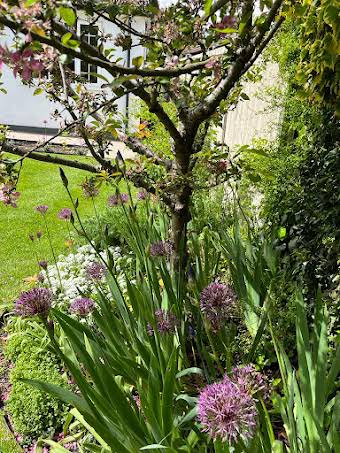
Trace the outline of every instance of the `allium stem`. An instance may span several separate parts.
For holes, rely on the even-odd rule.
[[[59,280],[61,288],[63,288],[63,286],[59,269],[56,257],[53,246],[49,230],[47,222],[45,216],[43,216],[47,234],[48,239],[52,254],[54,262],[56,267]]]
[[[71,233],[70,229],[69,224],[70,223],[66,222],[67,226],[68,234],[70,242],[70,244],[71,246],[73,242],[72,240]],[[77,269],[78,266],[77,261],[76,261],[74,253],[72,253],[73,257],[74,264]]]

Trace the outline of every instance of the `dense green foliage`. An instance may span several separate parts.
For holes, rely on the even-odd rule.
[[[297,80],[300,86],[299,95],[321,105],[330,107],[334,114],[335,110],[340,115],[339,89],[340,83],[340,60],[339,56],[340,30],[339,12],[340,4],[338,0],[317,0],[313,1],[296,2],[296,8],[294,11],[294,21],[299,16],[301,23],[301,30],[299,44],[301,50],[298,63]]]
[[[22,378],[38,379],[47,382],[51,382],[65,388],[67,387],[65,379],[61,374],[60,364],[55,355],[47,349],[39,336],[34,336],[34,330],[39,328],[30,326],[27,330],[27,335],[24,335],[25,331],[25,327],[23,324],[21,334],[12,334],[7,341],[6,352],[7,357],[14,362],[14,367],[10,372],[10,381],[12,386],[8,400],[6,404],[6,409],[10,414],[14,429],[19,433],[28,436],[39,437],[42,433],[51,434],[62,426],[66,413],[66,406],[57,399],[47,395],[40,391],[35,389],[21,381]]]
[[[266,157],[260,156],[253,158],[253,162],[262,178],[257,186],[264,196],[261,207],[261,215],[266,229],[277,229],[277,245],[283,253],[283,260],[282,264],[286,282],[292,279],[308,286],[310,294],[314,294],[319,284],[326,290],[331,289],[332,281],[336,272],[340,246],[338,227],[340,219],[339,199],[340,189],[340,156],[338,150],[340,135],[339,121],[335,117],[332,109],[311,104],[306,100],[300,99],[298,95],[299,88],[294,77],[299,60],[301,50],[299,46],[299,30],[287,25],[279,36],[271,53],[280,66],[281,76],[286,83],[286,87],[282,93],[275,92],[276,100],[279,93],[284,111],[281,128],[277,143],[271,144],[257,144],[258,148]]]

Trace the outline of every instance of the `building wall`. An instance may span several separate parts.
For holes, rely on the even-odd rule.
[[[250,100],[240,100],[235,109],[228,112],[224,122],[224,130],[222,133],[225,142],[230,148],[234,148],[239,145],[243,145],[250,144],[253,139],[262,138],[270,140],[274,140],[277,136],[279,130],[282,110],[278,108],[274,108],[270,105],[266,90],[276,87],[282,83],[279,76],[279,69],[277,64],[271,63],[267,63],[266,67],[263,73],[261,81],[254,83],[246,83],[243,90],[248,96]]]
[[[57,129],[62,126],[62,121],[51,118],[53,113],[60,106],[46,98],[43,94],[35,96],[33,94],[36,86],[31,87],[22,83],[19,77],[15,78],[11,70],[5,66],[3,70],[2,80],[7,91],[7,94],[0,93],[0,124],[4,124],[32,128],[50,128]],[[106,34],[117,35],[120,31],[115,25],[107,21],[102,20],[99,24],[100,29]],[[140,17],[134,18],[133,27],[141,31],[145,29],[145,19]],[[6,45],[10,46],[13,42],[10,31],[8,30],[6,36],[0,36],[0,45]],[[126,115],[126,96],[117,102],[119,112],[124,116]],[[131,61],[136,56],[143,54],[146,51],[140,47],[133,47],[131,51]],[[127,64],[127,52],[117,49],[116,56],[122,58],[120,64]],[[89,89],[94,92],[99,89],[104,82],[102,79],[98,79],[98,84],[89,84]],[[98,73],[107,76],[109,74],[104,70],[98,67]],[[86,23],[85,17],[79,20],[82,23]],[[80,64],[76,62],[76,69]],[[67,112],[63,118],[67,118]]]

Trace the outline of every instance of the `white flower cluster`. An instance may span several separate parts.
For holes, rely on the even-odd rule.
[[[61,309],[67,310],[70,304],[77,298],[81,296],[91,297],[96,295],[96,283],[87,275],[87,270],[91,265],[100,261],[98,256],[90,245],[86,245],[78,248],[76,252],[68,255],[59,255],[57,265],[48,265],[46,270],[42,270],[40,274],[43,278],[44,284],[50,288],[55,296],[55,300],[54,304]],[[126,284],[124,271],[131,263],[133,259],[130,255],[122,255],[120,247],[114,247],[109,249],[112,255],[115,267],[115,272],[119,285],[124,293],[126,289]],[[104,276],[101,282],[101,288],[108,297],[111,298],[109,289]],[[107,252],[101,252],[102,258],[107,262]]]

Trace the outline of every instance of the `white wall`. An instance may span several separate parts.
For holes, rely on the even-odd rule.
[[[250,100],[243,100],[238,103],[235,109],[227,113],[225,121],[225,142],[229,147],[234,148],[238,145],[243,145],[250,144],[253,139],[258,138],[262,138],[270,140],[274,140],[278,134],[282,110],[278,108],[271,107],[266,97],[266,90],[274,88],[283,83],[279,76],[279,69],[277,64],[271,63],[267,63],[262,75],[261,81],[254,83],[246,83],[243,90],[248,96]]]
[[[7,94],[0,93],[0,124],[6,124],[20,126],[43,128],[57,128],[61,127],[61,120],[56,120],[51,117],[52,113],[58,108],[58,104],[51,101],[43,94],[37,96],[33,96],[35,88],[22,84],[20,78],[15,78],[11,70],[4,65],[2,80],[4,84],[3,87],[7,90]],[[114,25],[107,21],[102,21],[98,24],[104,34],[111,34],[114,36],[119,33],[119,29]],[[145,18],[138,17],[134,19],[133,26],[138,30],[143,31],[145,27]],[[126,98],[124,97],[117,102],[118,108],[118,112],[124,116],[126,112]],[[11,32],[8,30],[7,36],[0,36],[0,45],[6,45],[10,46],[12,42]],[[134,47],[131,51],[131,59],[144,53],[144,49],[140,47]],[[98,83],[89,85],[89,89],[93,91],[99,90],[104,81],[98,78]],[[118,49],[116,55],[123,58],[120,64],[126,63],[127,59],[127,52]],[[105,70],[98,68],[98,73],[108,76]],[[81,20],[81,22],[86,23],[86,21]]]

